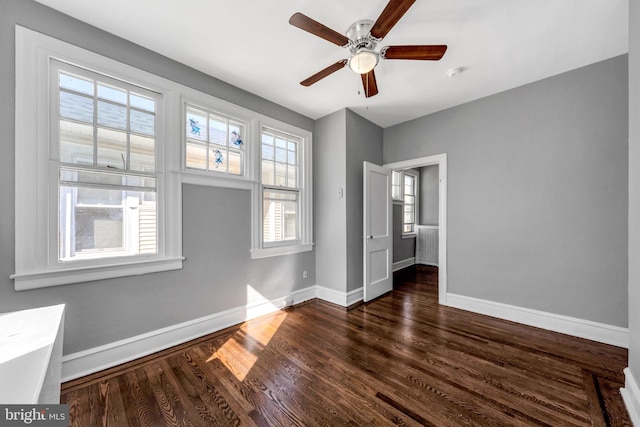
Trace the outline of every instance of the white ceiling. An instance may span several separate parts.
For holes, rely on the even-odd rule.
[[[417,61],[383,60],[375,69],[380,94],[368,99],[358,92],[361,88],[361,78],[346,67],[310,87],[302,87],[299,82],[335,62],[348,57],[348,51],[288,24],[289,16],[298,11],[344,34],[351,23],[361,19],[377,19],[388,0],[95,0],[37,0],[44,4],[314,119],[347,107],[383,127],[389,126],[628,52],[628,0],[418,0],[378,46],[409,44],[448,44],[448,49],[441,61]],[[447,70],[463,66],[464,72],[457,78],[448,78]]]

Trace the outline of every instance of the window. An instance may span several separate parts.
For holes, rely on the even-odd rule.
[[[70,261],[82,259],[101,258],[157,252],[157,237],[156,114],[160,104],[160,95],[77,67],[52,61],[52,74],[58,83],[52,94],[52,122],[51,148],[58,151],[58,261]]]
[[[186,109],[186,145],[185,166],[192,169],[215,172],[239,176],[243,176],[245,172],[245,138],[247,125],[244,121],[187,104]]]
[[[403,224],[403,234],[408,234],[415,233],[416,229],[416,197],[417,177],[406,171],[404,173],[404,189]]]
[[[267,247],[281,242],[298,241],[300,237],[299,224],[300,224],[299,211],[300,188],[298,179],[299,173],[299,162],[298,157],[301,138],[296,137],[279,132],[273,129],[263,128],[261,135],[261,176],[263,200],[263,245]]]
[[[261,232],[258,241],[254,242],[252,256],[256,258],[311,250],[311,226],[310,152],[310,133],[291,127],[282,130],[263,125],[260,132],[260,197],[259,204],[261,208],[260,228]],[[279,127],[286,127],[283,123]],[[296,130],[299,135],[295,135]]]
[[[177,157],[164,147],[165,133],[171,133],[171,126],[164,122],[167,99],[172,97],[164,80],[52,38],[18,27],[16,36],[16,273],[12,276],[17,290],[50,286],[182,268],[179,181],[166,172]]]
[[[400,171],[394,171],[396,170],[392,171],[392,198],[395,200],[402,200],[402,172]]]
[[[402,215],[402,235],[407,237],[414,237],[416,230],[418,210],[417,211],[418,191],[418,172],[414,170],[392,170],[392,196],[395,204],[402,204],[403,208]]]

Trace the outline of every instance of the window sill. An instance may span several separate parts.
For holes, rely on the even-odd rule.
[[[313,244],[296,244],[298,245],[282,246],[259,249],[255,249],[251,250],[251,259],[258,259],[299,253],[306,252],[313,250]]]
[[[74,268],[22,274],[14,274],[9,277],[14,280],[15,291],[18,291],[41,288],[120,277],[132,276],[165,271],[181,269],[184,257],[170,258],[158,260],[133,262],[124,264],[98,266]]]
[[[406,239],[415,238],[417,237],[417,233],[406,233],[408,234],[403,234],[401,235],[402,239]]]

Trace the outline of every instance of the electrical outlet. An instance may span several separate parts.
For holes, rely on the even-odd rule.
[[[308,277],[308,273],[307,270],[304,270],[302,275],[303,279],[306,279]]]

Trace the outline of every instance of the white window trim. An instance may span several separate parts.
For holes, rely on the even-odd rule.
[[[58,224],[49,217],[51,186],[57,182],[57,153],[53,156],[49,151],[49,64],[51,58],[89,68],[118,79],[161,92],[166,120],[162,123],[165,141],[179,141],[179,126],[170,124],[179,113],[179,97],[175,91],[176,85],[159,77],[67,43],[16,25],[16,98],[15,239],[15,274],[11,275],[16,290],[30,289],[171,270],[182,268],[182,201],[180,175],[170,172],[179,168],[180,156],[161,141],[157,151],[158,179],[158,254],[105,259],[91,265],[81,262],[51,263],[49,253],[54,246],[50,240],[55,234],[50,231],[51,224]]]
[[[182,254],[182,183],[248,190],[252,191],[251,257],[255,259],[313,251],[312,133],[152,74],[56,39],[16,25],[16,146],[15,195],[21,195],[19,203],[15,204],[15,239],[16,270],[12,276],[16,290],[30,289],[180,269],[184,258]],[[164,116],[163,128],[165,145],[157,153],[159,167],[164,167],[158,177],[158,193],[165,187],[166,200],[158,200],[158,212],[164,211],[164,223],[159,225],[159,250],[164,243],[163,254],[104,259],[101,264],[88,267],[77,264],[57,269],[48,264],[50,250],[49,235],[50,218],[37,212],[48,212],[50,185],[57,182],[57,174],[52,175],[49,155],[37,155],[49,152],[49,134],[48,71],[50,58],[84,67],[115,78],[162,93]],[[259,154],[261,129],[263,125],[304,138],[302,156],[304,167],[300,205],[300,240],[266,248],[262,247],[262,196]],[[186,101],[244,120],[247,124],[245,176],[232,176],[187,169],[184,160],[186,137],[184,111]],[[35,144],[28,144],[29,137],[34,138],[33,110],[32,106],[37,106],[35,114],[48,120],[36,120]]]
[[[402,170],[401,185],[402,203],[403,207],[402,216],[402,233],[401,237],[404,239],[415,238],[417,237],[417,231],[419,211],[419,174],[412,170]],[[404,175],[409,175],[414,177],[414,232],[404,232],[404,195]]]
[[[313,201],[312,186],[312,136],[310,132],[271,118],[263,117],[258,121],[258,135],[261,135],[264,127],[291,134],[301,138],[300,151],[299,155],[302,162],[303,169],[300,175],[300,198],[299,202],[300,210],[300,239],[292,242],[281,242],[264,246],[262,238],[263,234],[262,183],[257,181],[254,184],[252,202],[252,241],[251,258],[255,259],[306,252],[311,251],[313,247],[312,237],[313,233],[313,218],[312,205]],[[261,177],[260,169],[260,161],[256,168],[257,177]],[[256,144],[261,144],[261,138],[258,136]]]

